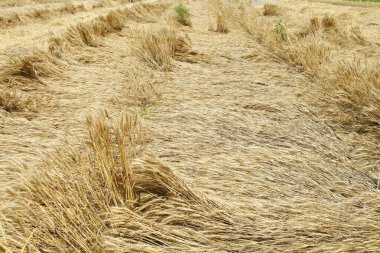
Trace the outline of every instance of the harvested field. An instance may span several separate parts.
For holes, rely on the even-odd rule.
[[[0,19],[1,40],[0,77],[0,252],[380,252],[380,44],[379,5],[339,4],[335,1],[282,1],[252,6],[251,1],[233,0],[184,1],[166,0],[136,2],[124,1],[7,1],[0,1],[0,16],[13,13],[12,20]]]

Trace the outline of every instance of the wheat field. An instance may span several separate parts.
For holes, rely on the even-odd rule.
[[[0,253],[21,252],[324,252],[380,252],[380,3],[337,0],[282,0],[257,4],[247,0],[152,0],[140,1],[118,0],[0,0],[0,223]]]

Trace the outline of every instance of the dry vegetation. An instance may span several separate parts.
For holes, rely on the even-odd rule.
[[[26,179],[22,187],[17,189],[17,213],[14,208],[2,210],[2,214],[5,218],[4,236],[7,246],[2,245],[3,249],[38,251],[42,249],[52,252],[67,248],[90,252],[128,250],[137,250],[141,243],[156,245],[172,245],[187,243],[186,237],[191,238],[191,231],[184,233],[176,227],[196,226],[207,229],[215,223],[224,223],[224,214],[220,215],[220,221],[215,220],[215,215],[210,216],[208,211],[216,208],[213,204],[200,197],[194,192],[164,164],[145,148],[146,134],[142,130],[137,113],[125,114],[117,123],[109,123],[107,112],[103,112],[99,118],[95,119],[88,117],[87,122],[88,139],[84,143],[80,153],[73,151],[68,147],[62,149],[48,159],[43,167],[35,168],[37,174]],[[44,78],[60,77],[61,61],[69,59],[70,53],[84,47],[98,47],[102,45],[101,38],[111,33],[120,32],[128,21],[149,22],[155,21],[168,6],[142,4],[135,7],[112,11],[89,22],[82,23],[69,27],[62,36],[50,38],[49,53],[36,52],[31,55],[13,60],[0,74],[2,84],[24,90],[30,88],[30,79],[42,84]],[[131,30],[132,36],[141,43],[136,55],[147,61],[148,66],[164,68],[170,67],[172,59],[186,54],[191,48],[190,39],[185,35],[166,25],[150,25],[141,30]],[[5,92],[0,95],[0,106],[7,111],[25,111],[31,102],[22,99],[16,92]],[[152,87],[140,87],[135,90],[136,95],[146,95],[138,98],[145,105],[153,94]],[[195,217],[205,216],[204,223],[196,221]],[[188,215],[190,210],[191,215],[184,220],[183,215]],[[158,222],[167,225],[153,225]],[[68,10],[73,7],[66,3]],[[32,203],[27,199],[34,199]]]
[[[0,16],[0,29],[12,27],[20,25],[26,25],[33,22],[44,21],[51,19],[58,16],[62,14],[74,14],[78,12],[84,11],[86,10],[83,4],[75,4],[69,0],[65,0],[62,7],[54,8],[37,8],[39,9],[32,8],[32,10],[22,14],[18,14],[14,12]]]
[[[354,132],[362,134],[363,144],[367,150],[362,150],[366,155],[362,163],[368,164],[367,158],[374,164],[378,163],[377,159],[379,150],[378,142],[380,121],[379,120],[380,105],[379,101],[380,91],[380,76],[377,72],[378,61],[367,60],[349,59],[339,55],[343,51],[356,46],[370,45],[358,26],[345,27],[332,14],[325,14],[321,18],[313,17],[307,25],[297,23],[297,27],[305,27],[300,30],[292,32],[282,18],[271,25],[271,21],[265,20],[249,6],[242,4],[239,8],[235,8],[234,14],[230,16],[230,20],[238,24],[271,52],[274,58],[279,58],[296,67],[301,71],[309,76],[317,86],[313,88],[319,89],[320,94],[318,107],[321,117],[325,118],[335,128],[347,133]],[[365,167],[357,169],[366,171],[372,175],[373,171]],[[357,58],[362,58],[359,53]],[[337,50],[341,51],[337,54]]]
[[[199,7],[192,17],[189,7],[175,2],[138,3],[131,6],[124,6],[128,1],[119,1],[120,5],[92,19],[73,24],[49,39],[46,50],[32,50],[27,54],[13,56],[0,70],[0,107],[10,118],[28,112],[37,112],[39,102],[34,91],[50,92],[50,84],[65,79],[79,67],[91,74],[95,73],[90,61],[112,66],[102,73],[111,80],[115,57],[121,58],[125,74],[124,94],[117,94],[128,99],[120,114],[105,109],[85,119],[84,136],[76,136],[76,145],[62,144],[38,163],[14,165],[18,179],[2,192],[0,210],[0,252],[209,252],[330,251],[375,252],[379,250],[379,219],[380,145],[380,83],[379,62],[373,59],[363,60],[346,57],[357,47],[368,47],[372,43],[358,25],[349,26],[334,15],[326,13],[296,22],[290,17],[288,8],[266,3],[261,10],[254,8],[246,1],[209,0],[208,7],[213,21],[207,32],[206,3],[193,2],[188,5]],[[244,112],[224,125],[211,124],[205,132],[187,122],[203,122],[195,117],[198,108],[185,116],[186,127],[173,130],[168,123],[159,133],[145,127],[141,111],[163,99],[161,87],[171,80],[191,80],[198,85],[189,98],[200,99],[204,88],[202,76],[188,76],[182,72],[194,64],[193,71],[204,74],[212,70],[221,75],[236,71],[242,79],[255,73],[243,73],[233,62],[248,61],[260,54],[271,65],[287,67],[291,73],[305,82],[305,87],[288,84],[303,99],[299,109],[305,104],[308,111],[287,111],[288,105],[294,102],[275,94],[273,101],[260,101],[258,96],[247,95],[252,103],[241,108],[235,106],[219,117],[216,99],[224,94],[214,87],[225,83],[211,80],[211,93],[216,97],[207,97],[206,104],[211,109],[200,114],[210,113],[211,123]],[[212,159],[199,181],[218,182],[213,191],[188,182],[186,177],[172,166],[180,160],[166,164],[164,158],[179,150],[187,154],[210,146],[222,160],[241,151],[237,139],[257,137],[266,148],[255,147],[252,157],[246,148],[231,170],[230,166],[212,167],[220,161]],[[216,58],[209,67],[197,63],[199,53],[192,50],[194,44],[210,44],[208,35],[227,39],[205,54]],[[165,137],[161,145],[174,143],[183,137],[187,144],[159,157],[150,147],[154,133]],[[251,122],[243,120],[254,110],[258,118],[263,111],[268,119],[277,115],[276,124],[266,124],[258,133],[250,132]],[[74,15],[85,7],[65,0],[63,11]],[[200,134],[197,138],[205,141],[197,146],[187,140],[189,130]],[[8,26],[24,22],[24,18],[15,14],[13,18],[0,20]],[[215,194],[221,189],[233,197],[231,203],[223,202]],[[169,104],[170,113],[178,117],[185,104]],[[188,156],[200,167],[207,157],[198,154]],[[47,10],[32,13],[33,18],[49,18],[53,15]],[[55,87],[51,92],[53,96],[61,96],[66,90]],[[96,9],[113,5],[108,0],[92,6]],[[238,51],[230,42],[240,43],[241,39],[245,51]],[[227,139],[220,143],[207,143],[211,128],[213,140]],[[244,56],[240,53],[255,50],[250,44],[254,44],[261,50]],[[228,107],[235,95],[233,91],[224,102]],[[169,90],[165,93],[169,100],[179,94]],[[229,154],[218,152],[218,145],[227,147]],[[239,99],[245,100],[244,90],[238,90]],[[252,85],[268,86],[254,79]],[[278,100],[285,104],[284,108],[276,108]],[[66,107],[71,97],[62,96]],[[281,135],[280,129],[287,129],[287,135]],[[245,165],[255,163],[254,171]],[[219,52],[220,44],[229,49]],[[195,105],[201,107],[205,102],[196,101]],[[232,82],[225,86],[226,91],[233,86]],[[188,165],[188,173],[197,171]],[[255,186],[245,190],[242,184]],[[292,124],[283,119],[293,118]],[[177,75],[183,75],[183,79],[175,79]],[[113,45],[113,39],[121,44]]]
[[[29,98],[25,99],[18,93],[16,89],[5,89],[7,90],[0,91],[0,108],[8,112],[32,111],[36,111],[37,103],[36,99]]]
[[[134,32],[135,40],[133,51],[136,56],[147,63],[151,67],[160,69],[165,70],[170,70],[172,64],[172,60],[178,57],[178,60],[183,55],[190,51],[191,47],[191,41],[186,36],[181,34],[174,29],[168,26],[162,26],[151,26],[143,28]]]
[[[8,245],[15,249],[27,248],[32,251],[43,249],[49,252],[55,252],[67,247],[86,252],[111,252],[129,250],[133,251],[142,249],[139,245],[145,244],[145,251],[150,251],[157,247],[175,247],[191,244],[195,247],[204,243],[201,235],[203,231],[224,233],[230,230],[231,220],[213,203],[192,190],[163,163],[145,148],[146,137],[137,114],[132,112],[125,115],[113,123],[105,111],[98,118],[87,118],[87,138],[82,147],[80,153],[67,149],[52,155],[42,168],[36,168],[32,176],[18,192],[19,203],[18,212],[4,213],[7,217],[6,231],[13,237],[6,236]]]
[[[217,16],[216,21],[216,28],[214,30],[215,32],[226,33],[228,32],[227,23],[225,19],[223,14],[219,13]]]
[[[276,16],[280,15],[280,13],[277,5],[271,4],[265,4],[263,8],[264,8],[263,13],[264,16]]]
[[[356,44],[366,45],[366,40],[359,27],[355,26],[348,30],[343,28],[336,18],[326,13],[320,20],[318,17],[311,18],[307,27],[301,32],[290,33],[290,30],[282,19],[279,20],[273,25],[252,11],[252,7],[242,4],[240,9],[235,9],[234,16],[230,18],[239,23],[245,31],[252,35],[272,52],[273,52],[275,57],[279,57],[289,63],[299,67],[321,83],[324,90],[325,94],[329,94],[334,101],[341,106],[341,110],[348,113],[350,118],[359,120],[359,122],[351,122],[349,125],[356,127],[366,121],[377,128],[380,123],[377,113],[379,106],[377,99],[380,93],[379,87],[380,76],[373,72],[376,65],[373,68],[370,63],[353,63],[343,58],[338,60],[331,57],[332,49],[335,45],[346,46],[349,40]],[[268,9],[268,5],[264,5],[264,13]],[[341,119],[344,121],[347,120],[347,116]],[[351,115],[354,111],[356,115]],[[347,125],[346,122],[341,122]]]
[[[63,65],[60,61],[53,56],[41,51],[37,51],[30,54],[31,55],[21,56],[14,56],[11,60],[9,64],[3,68],[0,72],[0,82],[7,85],[9,87],[18,87],[23,90],[26,90],[32,84],[29,80],[34,80],[38,82],[43,84],[43,78],[50,77],[55,77],[59,78],[62,77],[61,70],[58,66]]]
[[[96,47],[101,46],[101,42],[99,37],[103,37],[112,33],[119,32],[124,28],[127,21],[144,22],[156,22],[158,18],[168,6],[165,4],[156,4],[152,6],[144,4],[140,4],[135,7],[115,10],[108,13],[107,15],[96,18],[90,22],[77,24],[68,28],[68,29],[62,36],[56,37],[50,39],[49,50],[56,55],[62,55],[67,48],[70,51],[75,51],[77,47],[85,46]]]
[[[64,68],[64,64],[58,59],[46,53],[37,50],[29,55],[21,56],[14,56],[10,61],[0,72],[0,82],[1,86],[0,99],[0,107],[6,111],[10,112],[19,111],[36,111],[39,105],[35,96],[29,96],[29,98],[25,98],[21,93],[27,91],[42,89],[46,88],[45,79],[50,77],[50,80],[55,80],[64,78],[62,71]]]
[[[63,78],[62,70],[64,66],[62,59],[67,60],[71,57],[70,53],[76,54],[79,48],[84,46],[95,47],[101,46],[101,42],[99,37],[103,37],[111,33],[120,32],[127,20],[142,22],[150,22],[157,19],[168,6],[165,4],[160,4],[150,5],[142,4],[132,8],[127,8],[110,11],[107,15],[98,17],[90,22],[82,23],[68,27],[67,31],[62,35],[57,37],[51,37],[49,41],[49,53],[39,51],[31,52],[30,55],[18,56],[12,56],[8,65],[3,68],[0,73],[0,83],[5,87],[11,88],[16,87],[20,90],[28,90],[35,89],[40,84],[44,84],[43,78]],[[2,95],[3,102],[1,103],[3,108],[9,108],[8,105],[15,104],[14,96]],[[176,44],[185,42],[176,37]]]
[[[228,31],[228,25],[227,18],[229,17],[230,13],[229,14],[229,9],[222,5],[222,2],[218,1],[217,2],[209,3],[213,5],[213,9],[212,7],[209,15],[211,15],[212,20],[209,20],[209,25],[208,30],[211,31],[222,33],[227,33]]]

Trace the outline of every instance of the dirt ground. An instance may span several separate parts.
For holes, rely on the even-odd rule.
[[[341,123],[331,119],[330,111],[340,108],[321,88],[328,80],[316,78],[323,70],[315,75],[276,56],[276,52],[246,32],[235,22],[227,20],[229,33],[210,32],[210,23],[215,22],[213,5],[206,1],[190,0],[185,3],[191,14],[192,27],[177,26],[178,32],[188,34],[191,40],[191,52],[185,60],[174,60],[171,71],[160,71],[138,62],[132,51],[136,42],[135,29],[161,24],[166,17],[160,15],[148,21],[128,20],[121,29],[98,38],[99,46],[76,45],[60,54],[58,69],[53,75],[31,80],[11,88],[24,99],[34,98],[33,109],[10,111],[0,107],[0,252],[279,252],[380,252],[380,168],[379,123],[376,119],[380,106],[365,115],[374,119],[363,135],[356,123]],[[52,161],[54,152],[68,147],[79,154],[86,136],[86,116],[100,114],[105,109],[109,118],[117,118],[124,113],[137,112],[147,135],[146,147],[190,189],[213,205],[203,209],[180,194],[156,199],[149,203],[149,212],[135,211],[142,217],[137,226],[125,232],[122,224],[131,217],[119,216],[125,206],[111,207],[97,234],[84,224],[76,226],[85,239],[71,239],[70,232],[52,232],[44,227],[44,217],[36,223],[24,220],[29,206],[35,216],[39,209],[43,210],[49,201],[36,207],[33,199],[25,200],[25,185],[30,185],[28,179],[45,170],[45,161]],[[341,60],[364,59],[374,65],[380,60],[380,5],[358,6],[327,2],[285,0],[275,2],[281,12],[273,16],[262,16],[263,5],[254,8],[261,18],[274,24],[284,18],[290,34],[306,27],[310,18],[330,14],[336,16],[342,31],[357,24],[366,40],[361,44],[353,39],[323,35],[331,50],[332,64]],[[0,26],[1,66],[12,64],[14,57],[21,57],[39,50],[49,52],[50,38],[64,36],[69,27],[88,22],[119,8],[133,8],[141,3],[132,4],[113,1],[96,8],[91,7],[98,1],[84,1],[85,9],[73,13],[55,12],[42,20],[32,18],[13,25]],[[156,92],[142,105],[131,99],[137,85],[155,87]],[[2,7],[1,16],[20,10],[25,16],[35,3],[26,3],[16,7]],[[48,4],[38,3],[38,8],[58,9],[61,2]],[[157,217],[167,208],[177,222],[169,222],[170,215]],[[198,225],[182,222],[187,217],[199,221]],[[11,84],[2,80],[0,89],[7,90]],[[60,164],[48,168],[59,172]],[[151,241],[143,237],[152,230]],[[117,218],[108,226],[111,215]],[[174,5],[168,5],[166,12],[172,10]]]

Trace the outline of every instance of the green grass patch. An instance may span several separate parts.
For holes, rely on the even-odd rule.
[[[188,8],[182,4],[180,4],[176,6],[175,9],[177,16],[177,21],[181,24],[185,26],[189,26],[191,25],[190,18],[190,14]]]

